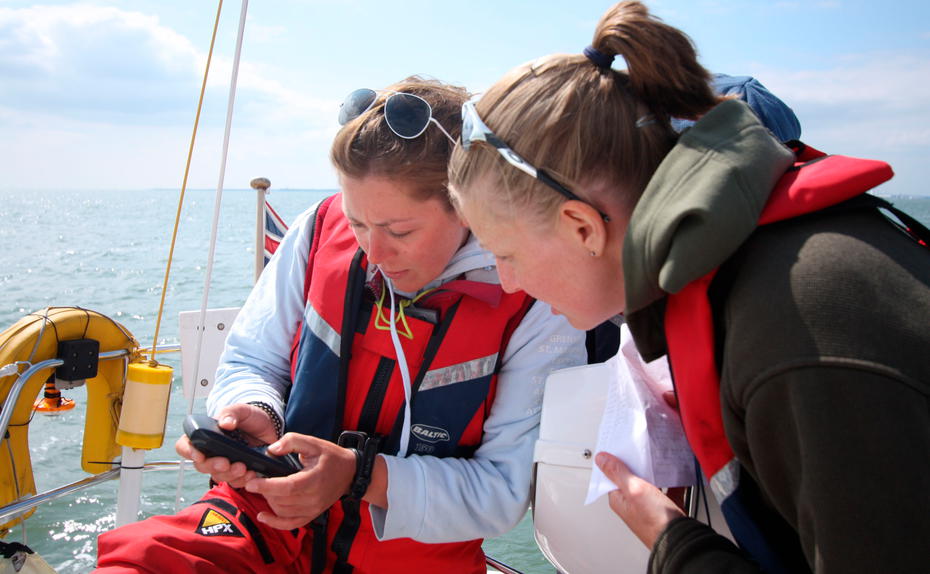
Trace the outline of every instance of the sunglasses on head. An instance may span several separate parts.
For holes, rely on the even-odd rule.
[[[428,127],[430,123],[435,124],[450,141],[455,145],[455,140],[432,115],[432,109],[427,101],[416,95],[402,92],[380,91],[365,88],[355,90],[349,94],[341,105],[338,118],[340,125],[344,125],[363,114],[374,106],[378,99],[379,92],[391,94],[384,100],[384,117],[388,126],[394,134],[403,139],[413,139],[419,137]]]
[[[468,151],[474,141],[483,141],[493,146],[508,163],[546,185],[568,199],[579,201],[591,206],[590,203],[582,199],[550,176],[543,170],[535,167],[519,155],[490,130],[480,117],[475,106],[475,99],[464,103],[462,109],[463,126],[462,131],[462,146],[464,150]],[[610,217],[601,211],[596,210],[605,222],[610,222]]]

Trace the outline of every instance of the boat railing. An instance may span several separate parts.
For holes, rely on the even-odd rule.
[[[12,520],[38,506],[75,493],[104,482],[120,478],[121,469],[119,466],[99,474],[90,476],[77,481],[17,500],[0,508],[0,523]],[[147,463],[143,466],[142,471],[167,470],[176,470],[182,465],[186,468],[193,468],[193,464],[189,461],[155,461]]]
[[[54,358],[41,361],[35,364],[25,363],[29,365],[25,371],[18,376],[4,402],[0,415],[0,436],[7,436],[7,430],[15,408],[19,400],[22,391],[28,381],[36,374],[45,369],[55,368],[64,365],[65,361],[58,358]],[[121,358],[128,358],[129,352],[123,349],[99,353],[99,360],[103,361]]]

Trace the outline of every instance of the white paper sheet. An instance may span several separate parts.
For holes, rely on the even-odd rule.
[[[695,478],[694,457],[685,437],[678,413],[667,404],[661,394],[673,389],[667,359],[663,357],[648,364],[644,363],[636,350],[628,327],[624,324],[621,328],[621,341],[619,353],[606,363],[611,378],[609,384],[595,452],[609,452],[624,461],[633,473],[660,487],[683,486],[693,484]],[[616,487],[594,464],[585,504],[590,504]]]

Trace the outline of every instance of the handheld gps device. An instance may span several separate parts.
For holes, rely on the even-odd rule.
[[[277,477],[286,476],[298,471],[303,467],[296,452],[279,457],[267,453],[267,445],[256,447],[251,446],[235,431],[227,431],[219,427],[217,421],[209,416],[198,414],[192,414],[187,416],[183,424],[184,431],[195,448],[209,457],[224,457],[233,462],[243,462],[247,468],[267,477]]]

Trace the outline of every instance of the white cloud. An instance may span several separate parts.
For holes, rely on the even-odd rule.
[[[903,54],[874,54],[865,56],[848,56],[826,69],[805,69],[801,66],[790,69],[755,66],[752,72],[795,110],[802,122],[806,138],[813,131],[845,145],[858,139],[881,147],[930,146],[930,122],[926,113],[926,102],[930,101],[930,60]]]
[[[186,38],[160,25],[156,17],[110,7],[77,4],[62,6],[40,6],[22,9],[0,9],[0,73],[5,80],[0,88],[0,96],[5,105],[26,110],[41,110],[59,114],[79,113],[94,116],[104,113],[156,116],[172,112],[187,104],[189,90],[184,89],[196,80],[196,51]]]
[[[248,117],[242,118],[247,122],[259,122],[265,125],[287,122],[292,129],[308,126],[318,129],[333,123],[340,102],[329,99],[312,97],[286,86],[282,81],[270,77],[257,67],[246,61],[242,61],[239,68],[237,94],[237,115],[242,106],[249,109]],[[215,57],[207,84],[223,94],[223,107],[228,94],[228,87],[232,70],[233,60],[229,57]]]
[[[19,186],[130,188],[179,186],[207,55],[188,39],[160,23],[157,17],[108,6],[77,5],[0,10],[0,129],[18,136],[0,143],[0,152],[9,161],[5,179]],[[334,185],[326,151],[336,127],[334,117],[339,102],[310,97],[269,76],[253,62],[241,62],[227,180],[231,187],[245,186],[256,168],[285,185],[299,186],[315,180],[327,187]],[[217,52],[213,56],[190,187],[212,187],[216,181],[233,56]],[[253,166],[259,159],[267,168]]]
[[[805,70],[802,65],[791,69],[759,68],[756,72],[770,84],[778,83],[780,95],[800,101],[832,105],[843,104],[871,103],[896,108],[908,108],[922,106],[930,94],[930,60],[907,55],[881,54],[864,56],[848,56],[828,70]]]
[[[189,123],[201,85],[207,54],[197,48],[187,38],[160,24],[157,17],[136,12],[127,12],[114,7],[81,4],[66,6],[44,6],[16,10],[0,8],[0,74],[5,80],[0,86],[0,100],[6,107],[82,118],[117,123],[163,124],[175,120]],[[279,81],[265,77],[261,71],[247,61],[240,63],[238,84],[240,100],[262,107],[272,117],[287,109],[291,121],[315,123],[325,112],[330,114],[338,102],[310,98],[287,88]],[[218,118],[224,114],[233,57],[216,52],[211,63],[208,88],[221,112],[213,115]],[[274,28],[255,30],[257,35],[273,34]]]
[[[246,25],[248,40],[250,44],[268,43],[273,42],[287,33],[287,28],[282,25],[267,25],[256,22],[250,15],[247,19]]]
[[[791,68],[753,66],[751,72],[794,109],[802,124],[802,140],[826,152],[888,161],[896,171],[895,179],[881,187],[887,193],[926,194],[925,175],[927,161],[930,157],[930,117],[926,112],[926,102],[930,101],[930,59],[902,53],[874,53],[865,55],[845,56],[823,69],[808,69],[801,63]]]

